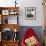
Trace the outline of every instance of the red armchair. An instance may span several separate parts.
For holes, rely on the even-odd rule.
[[[21,46],[41,46],[40,42],[37,40],[37,36],[33,29],[32,28],[28,28],[30,29],[27,29],[23,38],[22,39]],[[34,41],[33,42],[33,40],[34,40]]]

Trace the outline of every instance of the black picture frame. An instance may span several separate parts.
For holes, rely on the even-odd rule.
[[[35,20],[36,18],[36,8],[34,7],[25,7],[25,19],[28,20]]]

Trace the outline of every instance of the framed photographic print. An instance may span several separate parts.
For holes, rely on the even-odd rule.
[[[35,20],[36,18],[36,8],[34,7],[26,7],[25,10],[25,18],[28,20]]]

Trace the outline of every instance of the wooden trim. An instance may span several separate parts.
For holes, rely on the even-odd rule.
[[[44,29],[46,26],[46,0],[43,0],[43,4],[44,16]]]
[[[5,9],[3,10],[10,9],[19,9],[19,7],[0,7],[0,10],[2,10]]]

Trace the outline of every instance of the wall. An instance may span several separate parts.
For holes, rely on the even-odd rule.
[[[18,0],[17,0],[18,4],[19,8],[20,6],[19,13],[20,16],[19,17],[19,22],[20,26],[43,26],[44,22],[43,24],[43,11],[42,0],[37,0],[39,1],[35,0],[20,0],[22,1]],[[36,7],[36,20],[25,20],[25,7]],[[9,6],[7,7],[11,6],[15,6],[15,5],[14,1],[16,0],[8,0],[10,1],[6,0],[0,0],[0,6],[4,7],[5,5],[5,7]],[[11,16],[11,18],[12,18],[12,17]],[[9,20],[10,20],[10,19],[9,18]]]
[[[25,1],[21,0],[20,3],[21,1],[20,6],[21,4],[20,9],[20,16],[19,21],[20,23],[19,24],[23,26],[42,26],[43,24],[43,11],[42,0],[37,0],[39,1],[35,0],[30,0],[32,1],[28,0],[23,0]],[[25,20],[25,7],[36,7],[36,20]],[[20,19],[21,17],[21,21]]]

